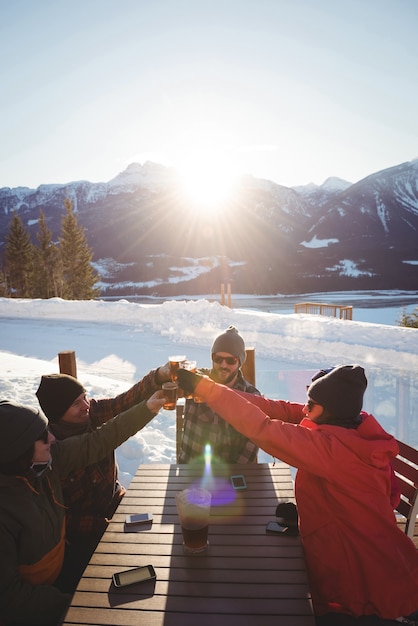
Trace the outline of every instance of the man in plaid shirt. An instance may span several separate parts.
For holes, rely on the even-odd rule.
[[[61,582],[61,588],[72,592],[77,583],[111,518],[122,498],[126,490],[118,481],[118,470],[114,451],[99,462],[74,472],[64,478],[62,484],[65,504],[68,508],[66,518],[66,531],[67,547],[63,571],[73,573]],[[150,372],[126,392],[110,399],[89,399],[85,389],[77,379],[64,374],[43,375],[36,394],[40,405],[49,421],[49,427],[56,439],[60,440],[94,430],[117,415],[148,398],[161,387],[162,383],[171,379],[169,363]]]
[[[258,447],[251,441],[236,430],[210,409],[206,404],[187,399],[185,404],[184,423],[179,458],[179,463],[188,463],[194,458],[203,456],[206,444],[210,444],[213,457],[229,463],[253,463],[257,462]],[[237,390],[260,395],[259,391],[244,378],[240,369],[246,358],[245,345],[243,339],[235,327],[230,326],[227,330],[216,338],[211,348],[212,362],[212,370],[199,370],[199,372],[207,375],[215,381]]]

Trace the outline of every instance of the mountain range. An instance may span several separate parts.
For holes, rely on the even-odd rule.
[[[35,189],[23,187],[0,189],[0,253],[4,254],[6,238],[12,215],[16,211],[35,243],[40,209],[44,214],[55,241],[60,233],[65,197],[71,198],[79,222],[85,229],[87,240],[93,252],[93,261],[101,279],[102,296],[153,295],[165,296],[219,293],[220,283],[230,283],[233,292],[255,294],[299,293],[367,289],[393,289],[416,290],[418,282],[418,159],[374,173],[354,184],[335,178],[329,178],[320,186],[312,184],[289,188],[264,179],[244,175],[237,181],[232,200],[227,201],[215,215],[202,212],[198,204],[186,199],[174,169],[154,163],[132,164],[108,183],[73,182],[65,184],[44,184]]]

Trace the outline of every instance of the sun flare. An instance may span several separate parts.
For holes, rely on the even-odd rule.
[[[225,205],[233,196],[237,176],[228,165],[220,160],[218,156],[210,155],[204,156],[195,156],[183,161],[177,168],[179,176],[182,192],[189,202],[193,203],[193,208],[203,214],[212,214],[222,210]]]

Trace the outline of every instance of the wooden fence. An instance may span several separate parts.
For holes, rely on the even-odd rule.
[[[339,317],[339,319],[352,320],[352,316],[353,306],[344,306],[340,305],[326,304],[307,302],[297,303],[294,307],[295,313],[304,313],[337,317]]]

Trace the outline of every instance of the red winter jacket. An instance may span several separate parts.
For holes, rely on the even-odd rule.
[[[355,430],[331,425],[318,425],[306,418],[300,420],[302,405],[241,394],[203,378],[197,387],[197,393],[224,419],[270,454],[297,468],[295,491],[299,514],[300,534],[304,549],[315,615],[321,615],[331,612],[340,612],[355,616],[375,614],[385,619],[393,619],[418,610],[418,553],[412,541],[398,528],[391,501],[391,461],[398,452],[397,441],[382,428],[372,415],[363,412],[363,423]]]

